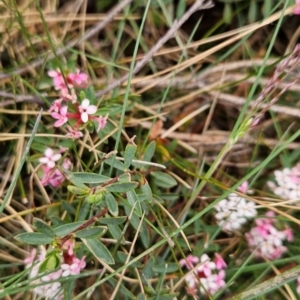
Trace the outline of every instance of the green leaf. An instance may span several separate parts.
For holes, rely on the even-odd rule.
[[[88,213],[89,215],[91,205],[87,202],[85,202],[87,201],[83,202],[80,208],[78,216],[78,221],[83,221],[87,219]]]
[[[68,185],[67,187],[68,191],[76,195],[84,197],[89,194],[90,190],[88,187],[84,188],[76,186]]]
[[[178,297],[178,293],[171,294],[167,292],[169,291],[164,291],[168,294],[159,294],[159,295],[147,298],[147,300],[158,300],[156,299],[163,300],[172,300],[177,298]]]
[[[46,258],[41,264],[39,268],[39,273],[47,272],[52,271],[56,269],[60,266],[60,260],[57,254],[54,253]]]
[[[49,237],[53,238],[55,235],[53,230],[47,223],[40,219],[36,218],[34,218],[33,222],[33,226],[35,226],[37,230],[38,231]]]
[[[159,171],[156,171],[149,173],[154,177],[154,181],[156,185],[162,187],[166,188],[170,188],[177,185],[177,181],[171,176],[168,174]]]
[[[139,235],[145,247],[148,248],[150,244],[150,237],[148,229],[145,223],[142,223]],[[135,212],[130,216],[130,222],[135,229],[138,229],[140,223],[140,219]],[[127,206],[124,206],[126,214],[129,218],[129,216],[131,212],[131,208]]]
[[[121,263],[125,263],[128,257],[128,254],[120,251],[118,251],[117,254],[119,259]],[[142,267],[142,264],[138,261],[136,262],[135,262],[129,265],[131,266],[129,267],[140,268]],[[131,259],[135,258],[131,256]]]
[[[148,182],[146,182],[146,183],[140,186],[141,191],[142,189],[143,195],[144,193],[147,197],[147,201],[150,203],[152,203],[153,202],[152,197],[152,190]]]
[[[125,240],[123,236],[123,234],[121,230],[118,225],[112,225],[108,224],[108,229],[110,233],[115,240],[120,241],[121,244],[125,244]]]
[[[136,182],[119,182],[106,186],[105,187],[105,188],[107,191],[120,193],[129,191],[135,189],[138,185],[138,183]]]
[[[146,224],[144,222],[141,226],[140,232],[140,236],[143,244],[144,244],[145,248],[148,248],[150,245],[150,236],[148,228]]]
[[[52,228],[60,226],[65,224],[66,223],[59,218],[54,216],[50,218],[52,226]]]
[[[62,202],[62,207],[65,211],[72,216],[74,216],[76,213],[76,211],[73,205],[72,205],[66,201],[62,201],[61,204]]]
[[[126,173],[122,174],[122,175],[118,177],[118,182],[131,182],[131,177],[130,173]]]
[[[103,175],[91,173],[77,172],[72,174],[72,178],[79,180],[83,183],[92,184],[97,184],[106,182],[112,178]]]
[[[126,170],[125,169],[125,167],[123,163],[118,160],[113,156],[114,157],[111,157],[105,160],[104,162],[109,165],[112,166],[112,167],[122,171]]]
[[[133,141],[135,137],[135,135],[128,143],[125,149],[124,158],[124,166],[127,170],[131,164],[133,159],[134,159],[137,149],[137,147],[134,143]]]
[[[107,230],[107,228],[102,226],[94,226],[96,227],[87,228],[79,231],[75,233],[75,236],[78,238],[94,239],[100,237],[98,236],[102,236]]]
[[[140,295],[139,293],[136,299],[137,300],[146,300],[145,295],[144,293],[140,293]]]
[[[105,197],[105,201],[108,209],[111,214],[116,217],[117,215],[118,217],[119,209],[118,204],[114,197],[111,193],[106,193]]]
[[[258,4],[257,2],[252,0],[251,2],[250,0],[248,14],[248,19],[249,23],[255,22],[258,18],[259,9]]]
[[[175,263],[164,263],[166,264],[161,264],[153,266],[153,271],[157,273],[173,273],[177,271],[179,270],[177,269],[179,269],[177,264]]]
[[[109,225],[107,224],[114,225],[123,224],[127,219],[127,217],[115,217],[113,218],[102,218],[97,221],[101,223],[102,224],[104,224]]]
[[[78,221],[80,222],[76,222],[63,225],[59,226],[55,228],[54,229],[55,235],[58,237],[62,237],[72,232],[78,228],[81,225],[87,221]]]
[[[101,202],[105,196],[105,192],[103,192],[99,193],[90,195],[87,196],[85,200],[89,203],[92,204],[97,204]]]
[[[123,284],[121,284],[118,289],[118,292],[114,298],[115,299],[121,299],[132,300],[136,300],[135,294],[134,296]],[[108,279],[109,284],[113,287],[116,287],[118,283],[118,282],[115,278],[112,278]]]
[[[32,232],[30,233],[24,233],[18,234],[18,235],[14,237],[19,241],[29,244],[35,245],[39,245],[50,244],[53,240],[54,239],[42,233]]]
[[[135,191],[133,190],[126,192],[127,199],[129,204],[133,207],[135,207],[135,209],[138,215],[141,216],[142,216],[142,211],[139,199]]]
[[[143,275],[142,280],[143,278],[143,277],[147,280],[151,279],[154,274],[153,268],[155,261],[153,257],[151,256],[147,263],[146,264],[142,272]]]
[[[150,162],[155,152],[156,147],[156,143],[157,142],[153,141],[147,146],[143,159],[145,161]],[[145,167],[146,169],[146,166]]]
[[[95,257],[101,261],[102,260],[108,264],[113,264],[115,263],[113,258],[111,254],[105,245],[98,240],[96,239],[82,239],[83,242],[86,246],[93,254]]]
[[[232,5],[229,3],[225,3],[223,11],[223,15],[224,23],[229,24],[230,24],[230,23],[232,19],[233,12],[232,11]]]
[[[75,173],[73,173],[68,170],[64,169],[63,171],[66,175],[69,181],[77,187],[80,188],[84,189],[88,189],[88,188],[85,184],[84,185],[80,179],[76,178],[77,177],[72,175]]]

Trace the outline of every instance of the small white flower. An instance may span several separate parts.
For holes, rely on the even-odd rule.
[[[98,108],[94,105],[90,105],[90,100],[86,99],[84,99],[79,107],[79,111],[81,115],[81,119],[84,123],[88,122],[89,116],[95,113],[96,113],[97,109]]]
[[[242,217],[253,218],[257,215],[257,210],[255,208],[255,203],[248,201],[243,201],[243,202],[238,208],[238,215]]]
[[[47,165],[51,169],[55,167],[55,162],[59,160],[61,158],[61,154],[59,153],[54,154],[54,153],[53,149],[49,148],[47,148],[44,153],[45,155],[45,156],[39,159],[39,162]]]

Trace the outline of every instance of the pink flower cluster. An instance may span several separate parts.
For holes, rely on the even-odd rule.
[[[88,75],[77,70],[76,73],[69,73],[64,75],[58,70],[48,70],[48,75],[53,78],[53,82],[54,88],[60,92],[60,98],[53,102],[49,110],[52,117],[56,120],[54,124],[55,127],[60,127],[67,123],[68,123],[67,127],[68,133],[65,137],[74,138],[79,138],[83,136],[82,132],[80,131],[82,126],[90,121],[93,121],[97,123],[97,132],[106,126],[108,116],[95,116],[97,109],[96,105],[91,105],[89,99],[83,99],[79,104],[77,97],[75,88],[86,88],[88,85]]]
[[[207,254],[203,254],[200,259],[197,257],[192,255],[188,255],[186,259],[182,259],[179,261],[180,265],[186,267],[189,271],[185,278],[186,282],[188,286],[186,290],[188,294],[192,295],[194,298],[198,298],[197,295],[200,294],[208,294],[213,295],[226,286],[225,279],[226,274],[224,269],[228,266],[223,259],[220,254],[215,254],[215,260],[212,262]]]
[[[56,162],[61,159],[61,153],[65,151],[65,149],[60,149],[56,154],[53,149],[49,148],[47,148],[44,153],[45,156],[40,158],[39,161],[42,165],[41,170],[42,168],[43,174],[41,181],[43,185],[44,186],[51,185],[54,187],[56,187],[60,185],[64,182],[65,178],[65,177],[61,171],[56,167]],[[68,158],[64,158],[63,162],[62,163],[62,167],[65,169],[70,169],[71,165],[72,165],[70,160]]]
[[[33,249],[30,256],[25,259],[24,261],[26,268],[30,269],[29,274],[29,278],[32,279],[39,277],[39,278],[30,282],[33,284],[38,284],[38,286],[33,289],[34,294],[43,297],[58,300],[63,300],[63,293],[61,283],[58,281],[54,281],[62,277],[66,277],[70,275],[76,275],[80,274],[81,270],[86,267],[85,256],[80,259],[75,256],[73,249],[74,245],[68,240],[64,245],[63,258],[59,269],[56,270],[41,277],[39,273],[39,269],[42,263],[46,257],[46,253],[44,252],[36,256],[36,249]]]
[[[255,219],[256,226],[251,229],[250,232],[246,233],[245,236],[249,246],[251,252],[253,250],[255,257],[263,257],[272,260],[279,258],[288,250],[283,244],[285,240],[289,242],[293,241],[294,237],[291,229],[286,227],[285,229],[280,231],[275,226],[276,224],[275,213],[269,210],[266,214],[266,218]]]

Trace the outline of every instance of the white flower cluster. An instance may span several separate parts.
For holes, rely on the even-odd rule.
[[[275,178],[276,183],[272,182],[267,183],[269,187],[273,192],[275,194],[281,198],[286,200],[290,200],[299,199],[300,197],[300,164],[297,164],[296,166],[290,169],[291,168],[285,168],[282,170],[277,170],[274,172]]]
[[[241,197],[234,193],[231,193],[228,197],[228,199],[224,199],[219,202],[214,208],[215,208],[217,212],[215,216],[217,220],[217,224],[223,229],[221,230],[230,231],[237,230],[250,219],[255,217],[257,214],[257,210],[255,209],[255,205],[252,201],[247,201],[245,198]]]

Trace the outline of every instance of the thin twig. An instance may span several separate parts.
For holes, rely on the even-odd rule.
[[[61,47],[56,50],[56,55],[62,55],[70,48],[77,46],[92,37],[107,26],[107,24],[113,20],[117,14],[132,2],[134,0],[124,0],[117,5],[112,8],[107,14],[106,18],[88,30],[82,37],[78,39],[74,39],[68,43],[65,47]],[[44,64],[46,60],[54,59],[55,55],[52,51],[51,53],[43,56],[43,57],[32,62],[27,65],[9,73],[0,73],[0,79],[4,79],[12,77],[14,75],[20,75],[31,69],[36,68]]]
[[[149,51],[136,65],[133,70],[133,75],[134,75],[141,70],[143,66],[144,66],[151,60],[153,56],[167,41],[173,37],[175,32],[182,26],[195,11],[202,9],[207,9],[213,6],[212,2],[208,0],[207,4],[203,3],[207,0],[198,0],[193,4],[187,12],[183,15],[181,19],[175,20],[172,26],[166,33]],[[101,97],[120,85],[128,79],[129,75],[128,73],[121,78],[112,83],[105,89],[97,92],[96,95],[97,97]]]

